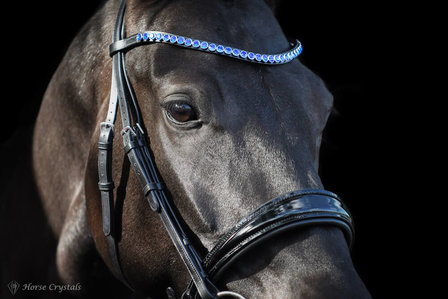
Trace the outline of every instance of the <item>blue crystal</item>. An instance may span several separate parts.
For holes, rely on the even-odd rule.
[[[192,40],[189,38],[188,37],[185,41],[185,45],[187,46],[191,46],[192,44]]]
[[[230,47],[225,47],[225,50],[224,50],[226,54],[231,54],[232,50],[232,48]]]
[[[300,45],[298,49],[298,54],[300,55],[302,53],[303,49],[302,45]]]
[[[170,39],[170,43],[176,43],[178,38],[176,37],[178,36],[172,35]]]
[[[149,33],[144,33],[143,36],[143,40],[146,41],[147,41],[149,37],[148,34]]]
[[[208,48],[208,43],[205,41],[203,41],[200,46],[202,50],[203,48],[204,50]]]
[[[233,49],[232,51],[232,55],[237,56],[239,56],[240,52],[241,51],[237,49]]]
[[[198,48],[200,45],[200,41],[196,40],[194,40],[192,45],[193,45],[194,48]]]
[[[224,52],[224,46],[220,45],[218,45],[216,50],[217,50],[218,53],[220,53]]]
[[[141,33],[138,33],[136,37],[136,39],[139,43],[141,41],[143,37]]]
[[[279,58],[280,62],[284,62],[285,58],[284,59],[284,54],[280,54],[282,55],[279,55]]]
[[[170,39],[170,35],[168,34],[164,34],[163,37],[164,42],[165,41],[169,41]]]
[[[259,61],[259,63],[262,59],[262,58],[261,54],[256,54],[255,56],[257,61]]]
[[[240,52],[240,57],[242,58],[246,58],[248,54],[247,53],[247,52],[243,50],[243,51]]]
[[[208,50],[212,51],[212,52],[216,50],[216,45],[212,43],[210,45],[209,43]]]
[[[154,40],[155,36],[156,35],[152,32],[150,33],[149,34],[149,38],[150,40]]]
[[[275,62],[280,62],[280,58],[279,55],[275,55],[274,58]]]
[[[177,40],[177,43],[181,45],[185,42],[185,38],[181,36],[179,36]]]
[[[248,57],[251,61],[252,60],[255,58],[255,54],[251,52],[248,53]]]
[[[262,55],[262,59],[264,62],[268,62],[268,55]]]
[[[156,33],[155,37],[156,35],[156,40],[159,41],[162,39],[162,34],[160,33]]]
[[[273,55],[269,55],[268,58],[269,62],[273,63],[274,61],[274,56]]]

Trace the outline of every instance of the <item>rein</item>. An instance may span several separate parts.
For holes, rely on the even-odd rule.
[[[185,231],[165,193],[166,187],[158,171],[149,146],[149,137],[142,121],[142,117],[132,85],[127,75],[125,63],[125,53],[133,48],[154,43],[164,43],[250,62],[273,66],[290,62],[300,55],[303,46],[298,41],[294,42],[291,49],[277,54],[260,53],[189,38],[159,31],[149,31],[126,38],[124,20],[127,1],[122,0],[118,12],[114,28],[113,39],[110,50],[113,61],[111,91],[108,111],[106,120],[100,124],[100,135],[98,145],[98,153],[99,189],[101,194],[103,231],[106,237],[114,275],[133,291],[121,268],[117,241],[119,237],[115,226],[114,211],[114,184],[112,178],[112,148],[115,133],[114,126],[119,106],[123,129],[121,133],[125,152],[140,182],[144,195],[151,209],[159,215],[174,245],[186,267],[192,279],[182,297],[186,299],[199,297],[205,299],[229,296],[245,298],[238,294],[230,291],[220,291],[213,282],[240,255],[275,235],[289,229],[306,226],[326,224],[339,226],[343,231],[350,246],[353,238],[353,226],[351,217],[347,209],[337,195],[325,190],[298,190],[283,195],[266,203],[239,222],[224,236],[203,259],[189,240]],[[174,292],[168,287],[169,298],[174,298]]]

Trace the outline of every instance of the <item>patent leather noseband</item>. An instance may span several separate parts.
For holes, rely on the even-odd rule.
[[[149,146],[149,137],[142,121],[142,117],[136,97],[126,71],[125,60],[125,53],[135,47],[149,44],[153,41],[162,40],[165,36],[142,34],[134,36],[135,41],[125,37],[124,19],[126,6],[126,1],[122,0],[114,28],[113,42],[110,48],[113,59],[112,80],[109,107],[106,120],[100,124],[99,152],[98,156],[99,186],[101,194],[103,231],[106,237],[114,275],[132,290],[132,285],[126,278],[121,268],[117,242],[118,236],[115,227],[112,170],[112,146],[115,133],[115,121],[119,105],[123,129],[121,133],[125,151],[142,187],[143,193],[153,211],[158,213],[174,245],[186,267],[192,279],[182,297],[186,299],[199,297],[205,299],[227,296],[243,298],[240,294],[229,291],[219,291],[215,284],[216,280],[236,258],[255,246],[284,231],[295,228],[313,225],[334,225],[342,229],[350,246],[353,238],[353,226],[351,217],[347,209],[337,195],[325,190],[298,190],[283,195],[266,203],[235,225],[229,232],[225,234],[205,257],[201,256],[189,240],[181,221],[177,218],[173,207],[166,194],[166,188],[158,171]],[[209,42],[201,41],[191,41],[191,46],[201,49],[205,52],[215,52],[221,46],[224,53],[231,57],[250,62],[275,65],[290,62],[300,54],[302,46],[296,43],[291,50],[278,54],[260,54],[218,45],[211,46]],[[165,42],[183,46],[187,39],[180,44],[180,35],[169,35]],[[174,297],[171,291],[168,296]]]

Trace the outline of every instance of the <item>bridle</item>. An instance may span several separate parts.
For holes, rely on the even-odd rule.
[[[253,63],[276,65],[290,62],[303,51],[300,42],[296,41],[288,51],[276,54],[257,53],[158,31],[148,31],[125,38],[125,20],[126,1],[122,0],[119,9],[115,24],[112,43],[110,47],[110,54],[113,58],[112,79],[109,107],[106,120],[100,124],[100,135],[98,145],[99,190],[101,194],[103,231],[106,237],[114,275],[132,290],[121,268],[117,242],[118,234],[115,226],[112,169],[112,147],[114,135],[114,125],[119,105],[123,129],[121,133],[125,152],[140,182],[144,195],[153,211],[158,213],[174,245],[186,267],[192,279],[182,297],[186,299],[199,297],[205,299],[227,296],[243,298],[240,294],[229,291],[219,291],[213,282],[237,258],[255,246],[284,231],[294,228],[312,225],[336,225],[342,229],[350,246],[353,238],[353,226],[350,214],[338,196],[326,190],[298,190],[283,195],[264,204],[242,220],[221,238],[215,246],[205,257],[201,256],[187,237],[186,230],[174,212],[172,204],[167,198],[165,186],[155,164],[149,144],[149,137],[142,121],[142,117],[136,97],[126,71],[125,60],[125,53],[133,48],[154,43],[164,43],[238,59]],[[168,296],[174,298],[173,289],[169,288]]]

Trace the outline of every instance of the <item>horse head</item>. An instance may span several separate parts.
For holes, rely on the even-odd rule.
[[[237,223],[269,200],[295,190],[323,188],[318,172],[321,135],[332,107],[332,97],[322,80],[297,60],[282,65],[266,66],[156,43],[130,50],[126,55],[126,70],[133,87],[149,138],[150,147],[159,172],[165,183],[168,197],[188,235],[200,255],[205,255]],[[337,226],[317,225],[285,231],[261,242],[237,258],[215,280],[217,287],[237,292],[248,298],[364,298],[368,295],[352,264],[345,236]],[[152,1],[132,0],[127,2],[125,28],[127,35],[150,30],[158,30],[266,53],[280,53],[290,46],[269,5],[261,0],[235,1]],[[159,218],[149,207],[141,191],[138,179],[120,143],[114,142],[112,163],[119,231],[118,248],[121,269],[132,288],[138,292],[153,296],[162,296],[168,286],[181,291],[191,279]],[[91,234],[98,251],[111,270],[114,266],[102,228],[101,198],[98,191],[97,154],[98,127],[92,131],[84,184],[86,207]],[[108,108],[107,94],[110,87],[104,82],[110,79],[111,62],[102,50],[97,52],[101,66],[94,65],[101,77],[96,85],[96,121],[104,119]],[[117,0],[106,4],[96,22],[102,22],[101,32],[112,32],[113,19],[118,8]],[[110,35],[90,43],[107,48]],[[117,125],[115,133],[124,129]]]

